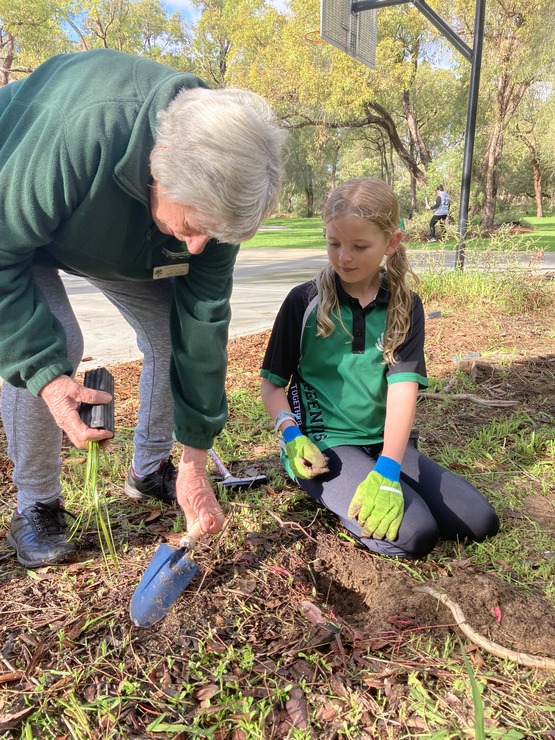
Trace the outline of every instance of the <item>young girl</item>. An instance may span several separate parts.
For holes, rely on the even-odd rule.
[[[262,400],[281,438],[282,461],[288,474],[318,503],[337,514],[344,526],[372,551],[398,557],[423,557],[431,551],[439,538],[481,540],[497,533],[499,522],[495,511],[480,493],[466,481],[437,464],[408,443],[415,415],[418,388],[428,386],[424,354],[424,313],[421,299],[407,287],[406,276],[410,271],[399,228],[399,206],[393,190],[381,180],[360,178],[347,181],[332,193],[323,209],[329,262],[314,280],[296,287],[287,296],[277,316],[262,365]]]

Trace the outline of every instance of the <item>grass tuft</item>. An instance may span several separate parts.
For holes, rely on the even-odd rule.
[[[84,479],[85,489],[92,501],[95,518],[95,523],[99,536],[99,540],[103,556],[106,563],[108,563],[108,556],[118,571],[119,569],[119,562],[114,542],[110,521],[109,513],[105,498],[99,490],[99,481],[98,476],[100,452],[100,444],[96,441],[89,441],[87,461]]]

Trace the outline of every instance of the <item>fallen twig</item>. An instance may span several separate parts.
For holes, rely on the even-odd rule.
[[[308,533],[304,527],[297,522],[291,521],[285,521],[281,519],[278,515],[268,509],[264,508],[263,510],[273,518],[275,519],[278,524],[282,527],[290,527],[298,530],[302,532],[307,538],[313,542],[317,543],[317,540]]]
[[[228,502],[228,505],[235,507],[239,507],[253,509],[257,509],[263,511],[274,519],[282,528],[289,527],[299,530],[310,540],[315,543],[318,541],[308,533],[298,522],[290,521],[285,521],[272,511],[265,507],[252,505],[239,502]]]
[[[489,406],[513,406],[518,405],[519,401],[505,400],[497,400],[484,399],[473,394],[461,393],[457,394],[435,393],[429,392],[419,392],[418,397],[424,398],[437,399],[460,400],[467,400],[477,404]]]
[[[426,593],[432,596],[448,607],[451,611],[461,631],[474,643],[488,652],[501,658],[510,660],[516,663],[530,667],[541,668],[551,670],[555,670],[555,660],[547,657],[530,655],[525,653],[518,652],[502,646],[490,640],[477,632],[472,628],[468,624],[461,608],[457,603],[453,601],[445,594],[429,586],[414,587],[415,591]]]

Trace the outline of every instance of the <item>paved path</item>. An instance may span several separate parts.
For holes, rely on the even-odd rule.
[[[259,332],[271,327],[277,311],[288,291],[297,284],[313,277],[326,261],[326,250],[285,250],[246,249],[240,250],[234,276],[234,288],[231,301],[232,314],[230,337],[243,336]],[[84,359],[79,369],[85,370],[104,365],[115,364],[141,358],[133,331],[108,300],[95,288],[83,279],[68,275],[62,276],[84,335],[85,344]]]
[[[270,328],[278,309],[289,290],[296,285],[313,277],[326,262],[326,250],[270,249],[246,249],[240,250],[235,271],[230,332],[231,337],[244,336]],[[92,358],[82,363],[81,370],[137,359],[141,357],[132,331],[116,310],[101,293],[83,279],[65,275],[64,280],[73,305],[83,330],[85,339],[85,358]],[[411,261],[417,272],[427,260],[437,263],[439,258],[449,266],[454,265],[454,252],[439,253],[418,251],[411,254]],[[555,251],[546,254],[538,269],[545,271],[555,271]]]

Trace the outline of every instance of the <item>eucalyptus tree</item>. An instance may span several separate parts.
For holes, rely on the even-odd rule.
[[[69,28],[69,34],[77,50],[84,50],[96,48],[112,48],[127,52],[150,57],[159,61],[172,63],[176,60],[186,60],[191,38],[190,30],[178,13],[168,15],[161,0],[58,0],[57,13],[63,27]]]
[[[325,200],[330,190],[334,188],[338,162],[342,144],[341,133],[322,128],[316,130],[308,127],[291,130],[288,149],[289,153],[286,160],[283,197],[287,202],[287,212],[295,211],[301,215],[311,217],[320,214]]]
[[[550,76],[555,60],[553,53],[555,10],[553,0],[489,0],[486,11],[482,65],[480,105],[485,119],[486,134],[476,179],[482,193],[481,222],[485,228],[493,228],[499,179],[499,167],[503,154],[504,142],[509,126],[527,91],[535,82],[543,80]],[[460,34],[471,42],[474,8],[474,0],[452,0],[446,10],[452,14],[452,22]]]
[[[233,70],[227,69],[228,78],[262,93],[269,100],[291,130],[306,129],[358,132],[368,143],[372,138],[382,153],[382,164],[389,174],[394,171],[390,154],[410,173],[413,182],[412,199],[416,206],[416,184],[426,185],[426,171],[435,151],[451,143],[452,111],[458,98],[456,77],[450,70],[433,71],[426,57],[437,34],[413,8],[392,8],[380,12],[379,37],[376,69],[373,70],[319,39],[319,0],[290,0],[287,9],[275,17],[271,32],[264,35],[264,43],[258,43],[254,56],[235,57]]]
[[[192,61],[195,72],[213,86],[221,87],[231,84],[256,90],[257,85],[252,83],[252,77],[256,74],[258,55],[262,54],[272,42],[272,38],[280,33],[283,18],[271,2],[264,0],[192,0],[193,5],[197,8],[200,14],[195,26],[191,46]],[[277,59],[272,62],[273,70],[277,70]]]
[[[555,153],[554,149],[555,141],[555,95],[552,84],[535,84],[528,89],[520,107],[519,114],[515,116],[509,129],[509,135],[520,144],[525,153],[523,170],[526,180],[521,185],[520,192],[534,199],[537,217],[543,217],[543,211],[544,199],[551,196],[546,190],[549,186],[555,160]],[[533,191],[529,192],[526,184],[532,181]]]
[[[153,58],[181,69],[190,66],[188,52],[191,42],[191,30],[178,13],[167,14],[161,0],[24,0],[18,0],[15,5],[7,0],[0,0],[0,83],[5,84],[16,77],[31,73],[41,62],[58,53],[84,51],[98,47],[112,48]]]
[[[0,0],[0,85],[4,85],[33,71],[42,61],[51,56],[71,49],[71,44],[65,32],[61,29],[55,9],[48,0]]]

